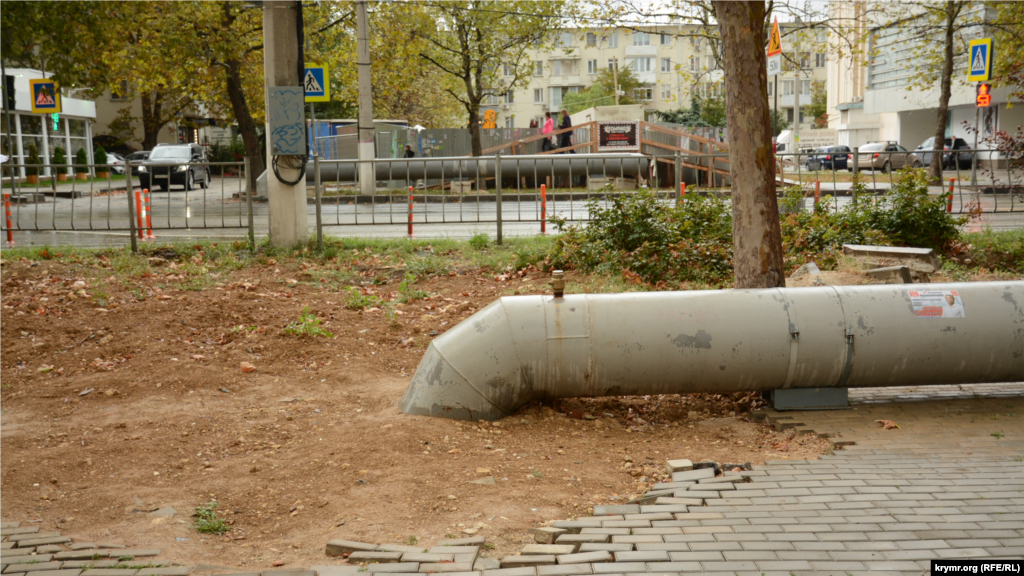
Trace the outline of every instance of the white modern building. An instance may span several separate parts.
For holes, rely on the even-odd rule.
[[[96,117],[96,107],[94,102],[69,96],[66,90],[62,90],[62,112],[55,121],[53,114],[32,114],[30,80],[47,78],[40,70],[17,68],[7,68],[7,75],[15,77],[15,107],[10,113],[10,128],[6,112],[0,116],[0,137],[4,150],[7,150],[8,134],[13,142],[13,151],[5,153],[16,163],[23,163],[27,160],[30,144],[34,144],[42,163],[47,164],[51,162],[55,147],[63,148],[70,165],[79,149],[86,149],[89,164],[93,162],[93,152],[91,144],[93,124]],[[50,168],[41,171],[41,176],[51,176]],[[25,177],[23,168],[19,177]]]

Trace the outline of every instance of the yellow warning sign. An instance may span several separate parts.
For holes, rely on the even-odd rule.
[[[781,39],[777,17],[773,21],[771,33],[768,48],[766,54],[769,57],[781,54],[782,50],[781,43]]]

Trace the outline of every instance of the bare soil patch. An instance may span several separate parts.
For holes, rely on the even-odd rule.
[[[333,537],[363,541],[432,543],[448,535],[477,531],[496,546],[484,555],[497,558],[520,547],[528,528],[549,520],[586,514],[595,503],[624,503],[663,477],[666,458],[761,463],[769,459],[809,459],[827,450],[827,440],[776,433],[743,417],[759,399],[750,395],[696,395],[583,399],[533,406],[492,425],[404,415],[395,407],[430,340],[502,294],[544,292],[547,276],[537,272],[499,276],[480,268],[416,281],[430,297],[386,310],[346,308],[347,291],[314,287],[308,264],[284,259],[223,274],[198,291],[166,263],[126,282],[108,271],[65,262],[17,260],[3,263],[0,317],[2,394],[2,518],[39,521],[44,529],[58,528],[78,540],[163,548],[166,560],[227,566],[264,566],[281,559],[289,566],[325,563],[324,544]],[[402,273],[371,266],[356,267],[354,283],[374,295],[392,298]],[[222,537],[198,534],[192,527],[191,509],[211,500],[233,529]],[[308,307],[334,337],[297,336],[284,331]],[[146,511],[170,504],[179,511],[177,516],[153,518]],[[492,475],[494,486],[468,483]],[[241,362],[251,363],[256,371],[242,372]],[[324,263],[321,274],[341,264]]]

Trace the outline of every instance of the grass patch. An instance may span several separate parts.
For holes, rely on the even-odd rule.
[[[204,505],[195,508],[193,513],[194,521],[193,526],[199,533],[221,535],[231,530],[231,527],[225,523],[223,519],[217,517],[215,510],[217,506],[216,502],[211,501]]]
[[[301,336],[313,337],[322,336],[330,338],[334,335],[320,326],[320,319],[305,306],[298,321],[290,323],[284,329],[285,333]]]

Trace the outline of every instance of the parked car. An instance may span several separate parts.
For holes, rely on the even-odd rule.
[[[963,138],[945,138],[943,146],[943,150],[950,151],[943,154],[942,165],[943,169],[953,169],[958,167],[961,169],[969,169],[972,164],[974,154],[969,145]],[[924,166],[930,165],[934,151],[935,138],[933,137],[928,139],[918,146],[915,153],[921,160]]]
[[[125,174],[125,164],[124,157],[117,153],[107,153],[108,164],[113,172],[117,174]]]
[[[208,188],[210,177],[208,167],[204,165],[207,161],[204,149],[199,144],[183,144],[181,145],[158,145],[150,152],[149,157],[139,168],[139,177],[143,188],[152,188],[154,184],[159,186],[161,190],[167,191],[171,185],[182,185],[186,191],[195,189],[196,184],[203,188]]]
[[[149,158],[150,151],[137,151],[125,156],[125,160],[129,161],[133,164],[132,171],[132,175],[139,175],[139,165],[145,160]]]
[[[807,171],[846,169],[848,165],[848,159],[851,152],[850,147],[843,145],[838,146],[832,146],[817,148],[811,156],[807,157],[806,164]]]
[[[903,169],[905,166],[922,167],[922,162],[916,155],[895,142],[876,142],[863,145],[858,148],[857,170],[880,170],[884,173],[889,173],[893,170]]]

